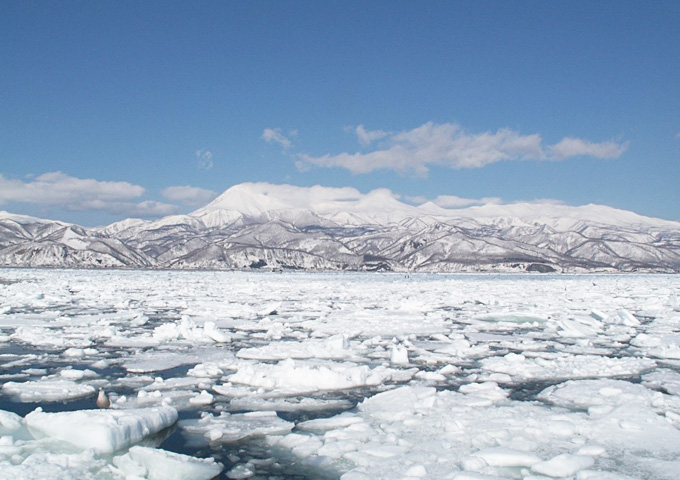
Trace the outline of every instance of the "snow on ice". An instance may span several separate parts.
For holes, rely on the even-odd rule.
[[[153,479],[267,478],[273,477],[365,479],[432,478],[465,480],[536,479],[601,480],[675,480],[680,467],[680,312],[677,299],[680,277],[661,275],[441,275],[131,271],[0,269],[0,479],[42,478]],[[111,409],[92,409],[99,386],[110,392]]]

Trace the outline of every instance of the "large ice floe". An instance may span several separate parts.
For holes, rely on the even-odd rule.
[[[663,275],[445,275],[56,270],[0,269],[0,479],[242,479],[246,478],[375,479],[422,478],[468,480],[677,480],[680,464],[680,277]],[[108,392],[112,408],[95,409],[98,389]]]
[[[66,412],[48,413],[44,412],[39,408],[26,415],[25,420],[26,427],[37,437],[45,436],[63,441],[84,449],[92,449],[98,453],[113,453],[138,443],[147,437],[153,435],[174,424],[178,418],[177,412],[173,407],[163,406],[154,408],[140,409],[116,410],[109,409],[101,410],[81,410]]]

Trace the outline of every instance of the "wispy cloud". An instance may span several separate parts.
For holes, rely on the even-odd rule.
[[[359,142],[362,146],[367,147],[373,142],[380,139],[384,138],[389,135],[389,133],[381,130],[367,131],[363,125],[358,125],[355,130]]]
[[[434,203],[443,208],[462,208],[476,205],[499,204],[503,203],[501,198],[497,197],[485,197],[477,199],[464,198],[452,195],[440,195],[432,201]]]
[[[601,159],[617,158],[625,152],[628,148],[630,142],[625,142],[621,144],[611,141],[607,142],[595,143],[576,138],[566,137],[556,144],[549,147],[549,153],[552,158],[556,160],[561,160],[572,157],[579,156],[588,156]]]
[[[285,149],[291,148],[292,144],[290,139],[283,135],[281,128],[264,128],[261,138],[268,143],[277,143]],[[291,131],[292,134],[294,137],[297,133],[297,131]]]
[[[128,217],[133,217],[152,218],[165,216],[178,213],[179,209],[176,205],[150,200],[140,202],[136,203],[132,202],[105,202],[97,200],[94,200],[81,203],[80,208],[71,210],[92,210],[105,211],[110,214],[121,215]]]
[[[495,205],[532,204],[547,205],[564,205],[563,201],[550,198],[539,198],[528,200],[520,199],[509,202],[504,201],[501,197],[466,198],[453,195],[440,195],[431,200],[423,196],[405,197],[405,200],[415,205],[421,205],[430,202],[435,204],[440,207],[447,209],[459,209],[476,206]]]
[[[168,214],[177,212],[177,206],[152,201],[136,202],[132,201],[143,195],[145,191],[143,187],[126,182],[104,181],[76,178],[60,172],[51,172],[40,175],[29,181],[24,181],[16,179],[8,179],[0,174],[0,205],[10,202],[30,203],[47,206],[58,206],[74,211],[98,210],[114,214],[122,214],[148,217]]]
[[[184,186],[173,186],[165,188],[161,193],[163,197],[171,201],[178,202],[191,206],[200,206],[205,204],[214,199],[219,194],[211,190],[186,185]]]
[[[586,155],[598,158],[614,158],[621,155],[627,148],[629,144],[618,144],[614,142],[593,143],[578,139],[565,138],[556,145],[544,148],[541,136],[537,134],[524,135],[512,129],[503,128],[496,131],[477,134],[468,133],[457,124],[452,123],[440,124],[429,122],[412,130],[391,134],[380,131],[380,138],[386,138],[387,147],[367,152],[328,154],[319,157],[301,153],[296,164],[299,170],[306,170],[311,166],[344,168],[355,174],[367,173],[383,169],[394,170],[403,174],[411,173],[421,177],[428,176],[430,166],[437,165],[453,169],[480,168],[493,163],[504,161],[539,160],[560,160],[579,155]],[[369,132],[363,137],[357,132],[361,143],[378,137]]]
[[[502,204],[503,202],[501,198],[497,197],[485,197],[476,199],[460,197],[453,195],[441,195],[432,200],[429,199],[423,196],[409,196],[405,197],[405,200],[416,205],[421,205],[430,202],[435,204],[443,208],[453,209],[462,208],[479,205],[496,204]]]
[[[52,205],[61,205],[76,209],[85,202],[96,200],[106,202],[124,201],[140,197],[145,191],[143,187],[125,182],[99,181],[94,179],[83,179],[70,176],[60,172],[51,172],[37,176],[33,180],[26,182],[16,179],[7,179],[0,174],[0,202],[21,202]]]
[[[212,152],[208,150],[198,150],[194,153],[198,161],[198,167],[201,169],[208,170],[212,169],[214,165]]]

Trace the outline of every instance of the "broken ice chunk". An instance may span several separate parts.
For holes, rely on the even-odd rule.
[[[290,433],[295,425],[278,417],[276,412],[264,411],[262,412],[251,412],[243,414],[230,414],[223,411],[219,416],[207,415],[197,420],[188,420],[180,422],[180,426],[190,434],[200,434],[211,440],[226,443],[233,443],[245,438],[270,435],[282,435]],[[216,435],[219,431],[220,435]]]
[[[84,449],[93,449],[99,453],[110,453],[126,448],[172,425],[177,421],[178,415],[174,408],[167,406],[154,408],[121,410],[81,410],[69,412],[45,413],[39,408],[25,416],[25,422],[30,431],[36,434],[59,439]]]
[[[504,447],[490,447],[474,453],[473,456],[482,458],[488,465],[500,467],[529,467],[538,463],[541,462],[541,458],[531,453],[511,449]]]
[[[95,387],[85,384],[81,384],[71,380],[49,378],[44,380],[20,382],[8,382],[3,385],[2,389],[4,393],[18,398],[22,402],[51,402],[71,400],[87,397],[95,394]]]
[[[392,364],[403,365],[409,365],[408,349],[402,345],[395,345],[392,347],[390,361]]]
[[[594,459],[588,456],[565,454],[560,454],[547,461],[534,464],[531,468],[532,471],[544,475],[557,478],[562,477],[569,477],[577,473],[582,470],[589,468],[595,464]]]
[[[114,457],[113,462],[125,475],[145,478],[149,480],[183,480],[187,479],[198,480],[208,480],[214,478],[222,472],[223,466],[212,458],[202,459],[163,450],[139,446],[132,446],[127,453],[121,456]]]
[[[203,390],[200,394],[196,396],[189,399],[189,403],[193,405],[208,405],[214,403],[214,396],[207,392],[208,391]]]

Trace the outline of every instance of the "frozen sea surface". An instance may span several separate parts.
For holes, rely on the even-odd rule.
[[[433,478],[466,480],[537,479],[604,480],[677,480],[680,466],[680,276],[655,275],[434,275],[0,269],[0,479],[47,478],[147,479],[326,478],[358,479]],[[96,411],[95,398],[100,387],[110,394],[112,409]]]

